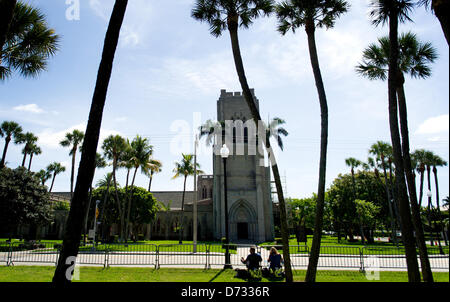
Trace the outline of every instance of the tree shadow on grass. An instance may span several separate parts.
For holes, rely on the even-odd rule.
[[[207,282],[212,282],[220,276],[225,270],[226,269],[223,269],[221,270],[210,280]]]

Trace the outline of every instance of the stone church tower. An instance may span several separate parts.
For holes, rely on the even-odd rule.
[[[224,180],[223,161],[218,151],[225,142],[230,150],[230,155],[227,160],[228,211],[229,219],[229,233],[231,241],[243,241],[262,242],[274,239],[273,211],[270,188],[270,167],[264,167],[264,156],[258,152],[258,148],[249,150],[249,142],[253,142],[248,134],[252,132],[247,130],[244,123],[243,127],[228,128],[227,133],[233,133],[220,144],[214,145],[213,164],[213,220],[214,236],[217,240],[225,236],[225,229]],[[245,122],[252,119],[251,112],[241,92],[229,92],[222,90],[217,105],[217,121],[240,121]],[[254,90],[252,90],[255,102],[259,110],[259,101],[254,95]]]

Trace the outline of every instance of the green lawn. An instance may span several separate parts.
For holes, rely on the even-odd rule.
[[[321,243],[321,254],[337,254],[358,255],[361,248],[365,248],[365,254],[370,254],[375,255],[384,253],[387,254],[404,254],[403,248],[397,249],[393,243],[375,241],[373,244],[362,245],[360,241],[354,242],[350,242],[344,239],[338,242],[336,236],[323,235]],[[149,241],[130,242],[127,244],[115,244],[99,245],[96,250],[103,251],[107,248],[112,251],[157,251],[153,245],[160,245],[160,251],[185,252],[192,252],[192,247],[193,241],[183,241],[183,245],[178,246],[178,240],[153,240]],[[210,245],[211,252],[226,252],[222,248],[220,242],[214,241],[205,241],[203,242],[198,242],[197,252],[205,252],[208,245]],[[290,241],[290,253],[306,253],[305,243],[300,243],[301,247],[298,246],[295,236],[291,236]],[[63,240],[41,240],[46,244],[48,248],[53,248],[53,244],[61,244]],[[439,251],[437,247],[429,246],[429,254],[438,254]],[[312,244],[312,235],[309,234],[306,245],[309,249]],[[91,245],[80,246],[80,251],[87,251],[91,250]],[[264,242],[259,246],[268,246],[278,245],[276,242]],[[443,250],[445,254],[449,255],[449,247],[444,246]],[[0,239],[0,245],[4,243],[5,239]],[[19,240],[12,240],[17,245]],[[235,250],[230,249],[230,253],[235,253]],[[170,245],[165,248],[164,245]]]
[[[246,280],[235,278],[234,270],[223,270],[181,269],[165,268],[157,270],[146,268],[112,268],[106,269],[91,267],[80,267],[80,282],[187,282],[249,282]],[[0,269],[0,282],[51,282],[55,267],[33,266],[28,266],[6,267],[2,266]],[[407,272],[380,272],[380,280],[370,281],[361,273],[357,271],[325,271],[319,270],[317,274],[317,282],[407,282]],[[449,272],[445,273],[434,273],[435,282],[449,282]],[[294,271],[294,279],[297,283],[304,281],[306,271]],[[263,277],[260,282],[268,282],[273,281]]]

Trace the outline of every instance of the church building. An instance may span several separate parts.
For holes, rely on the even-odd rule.
[[[222,146],[222,141],[219,145],[216,140],[212,150],[213,170],[213,175],[198,175],[197,189],[198,229],[198,240],[219,240],[225,236],[225,211],[228,210],[229,224],[229,235],[232,242],[246,241],[251,242],[262,242],[274,239],[274,206],[271,195],[270,167],[264,167],[264,156],[259,152],[255,152],[255,147],[250,144],[252,140],[249,136],[246,121],[252,119],[250,111],[242,93],[222,90],[217,103],[217,120],[222,122],[229,121],[239,121],[239,123],[233,123],[232,138],[225,137],[224,141],[230,149],[230,154],[227,160],[227,185],[228,209],[225,209],[224,194],[224,170],[223,159],[218,151]],[[170,206],[170,210],[158,212],[154,222],[148,228],[146,237],[150,239],[178,239],[179,216],[180,218],[182,192],[151,192],[156,199],[166,205]],[[186,192],[183,219],[183,238],[188,241],[193,239],[193,205],[195,192]],[[259,110],[259,101],[254,95],[254,90],[252,90],[255,102]],[[237,125],[243,125],[243,127],[234,127]],[[259,142],[256,138],[256,147]]]

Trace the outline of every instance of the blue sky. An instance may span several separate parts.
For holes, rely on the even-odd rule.
[[[137,134],[148,137],[154,146],[154,156],[163,162],[163,172],[154,177],[152,190],[182,190],[182,180],[172,180],[174,163],[180,159],[182,152],[192,152],[191,144],[187,141],[174,152],[173,145],[177,138],[191,138],[195,114],[200,115],[202,122],[216,118],[216,102],[222,90],[241,91],[234,67],[229,38],[226,34],[217,39],[210,35],[208,25],[197,22],[190,17],[194,0],[170,0],[164,1],[130,0],[117,52],[102,123],[102,139],[110,134],[120,134],[131,139]],[[54,191],[70,191],[70,165],[69,150],[58,145],[67,131],[77,128],[84,131],[90,106],[107,25],[114,0],[80,0],[80,20],[68,20],[65,13],[69,7],[64,0],[27,0],[33,6],[38,7],[46,14],[49,25],[62,37],[60,51],[49,62],[48,70],[35,79],[24,79],[16,74],[10,79],[0,84],[0,120],[13,120],[21,124],[25,131],[30,131],[38,135],[43,154],[33,160],[32,170],[38,171],[54,161],[62,162],[68,170],[56,178]],[[248,80],[260,101],[261,116],[269,118],[280,117],[286,120],[285,128],[291,133],[284,139],[285,151],[276,152],[280,170],[286,177],[287,197],[307,197],[317,190],[320,138],[320,109],[307,49],[306,33],[302,30],[282,36],[276,32],[276,18],[270,17],[257,20],[249,30],[240,31],[240,43]],[[390,142],[386,82],[372,81],[359,77],[354,71],[365,47],[387,33],[387,27],[373,28],[368,17],[368,0],[351,1],[351,10],[338,20],[333,30],[317,30],[316,39],[320,63],[329,105],[329,141],[327,175],[327,188],[339,173],[347,173],[344,159],[351,156],[366,161],[370,145],[378,140]],[[427,148],[449,161],[449,68],[448,47],[437,19],[423,8],[418,8],[412,15],[413,23],[401,25],[400,32],[413,31],[423,41],[431,42],[440,56],[433,66],[433,76],[426,80],[406,79],[405,89],[407,98],[411,149]],[[440,198],[449,195],[449,167],[439,168]],[[212,174],[212,151],[202,145],[199,160],[203,170]],[[21,164],[21,146],[11,146],[6,159],[11,168]],[[138,174],[136,184],[146,188],[148,181],[146,177]],[[95,180],[101,178],[110,168],[97,171]],[[124,184],[125,171],[121,171],[118,181]],[[176,128],[185,125],[183,132]],[[194,186],[191,178],[188,189]]]

